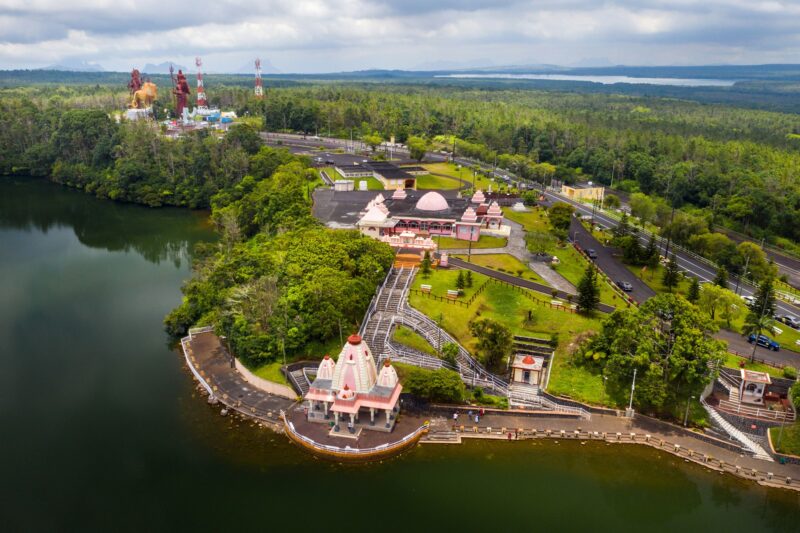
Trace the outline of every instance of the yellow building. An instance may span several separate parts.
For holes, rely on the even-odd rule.
[[[561,194],[572,200],[576,201],[597,200],[601,202],[604,200],[604,186],[593,186],[592,182],[569,185],[562,184],[561,189]]]

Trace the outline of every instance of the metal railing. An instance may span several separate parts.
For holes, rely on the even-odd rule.
[[[793,422],[797,415],[792,411],[780,411],[746,406],[740,403],[727,400],[719,400],[719,406],[720,410],[727,413],[739,415],[752,418],[759,418],[771,420]]]

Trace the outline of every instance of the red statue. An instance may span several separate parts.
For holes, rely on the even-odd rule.
[[[142,88],[142,82],[139,70],[134,68],[131,73],[131,78],[128,84],[128,87],[132,97],[136,92]]]
[[[191,91],[189,85],[185,76],[182,72],[182,70],[178,70],[176,83],[173,91],[176,97],[176,113],[179,119],[182,115],[184,110],[187,106],[188,97]]]

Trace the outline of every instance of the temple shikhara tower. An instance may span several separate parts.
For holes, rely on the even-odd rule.
[[[336,362],[327,354],[319,365],[316,377],[305,396],[308,403],[307,421],[325,423],[331,425],[331,433],[357,435],[364,429],[388,432],[393,429],[399,409],[398,403],[402,388],[395,370],[389,360],[385,360],[378,371],[373,354],[364,340],[358,335],[350,335]]]

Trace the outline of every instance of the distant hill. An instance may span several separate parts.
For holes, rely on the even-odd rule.
[[[143,73],[152,74],[169,74],[169,68],[171,64],[175,71],[181,70],[186,71],[186,67],[176,63],[172,63],[167,61],[157,64],[147,63],[142,70]]]
[[[69,61],[61,64],[51,65],[37,70],[61,71],[72,72],[105,72],[105,70],[100,64],[83,61],[69,62]]]
[[[254,74],[255,70],[255,58],[253,60],[240,66],[238,69],[226,73],[237,74]],[[283,72],[278,69],[267,59],[261,59],[261,66],[262,74],[279,74]]]

